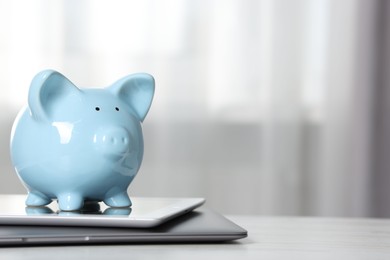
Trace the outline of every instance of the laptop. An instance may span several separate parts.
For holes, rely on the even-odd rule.
[[[85,227],[63,226],[38,226],[4,225],[0,226],[0,246],[24,246],[37,245],[41,246],[50,245],[81,244],[102,244],[123,243],[127,244],[144,243],[190,243],[223,242],[247,237],[247,231],[218,213],[204,207],[198,209],[171,220],[154,228],[121,228]]]
[[[137,225],[133,227],[129,226],[102,226],[100,221],[99,226],[89,225],[80,225],[84,222],[78,222],[73,226],[68,223],[61,225],[62,222],[45,224],[34,224],[34,222],[29,222],[26,226],[18,219],[15,223],[9,224],[10,216],[6,216],[5,220],[9,220],[0,224],[0,246],[25,246],[36,245],[40,246],[51,245],[80,244],[101,244],[124,243],[128,244],[137,243],[178,243],[221,242],[239,239],[247,236],[247,231],[218,213],[203,206],[193,210],[188,210],[181,215],[174,218],[170,218],[165,222],[156,226],[147,228]],[[22,197],[15,195],[1,196],[0,197],[0,207],[6,208],[7,202],[14,201],[20,201]],[[60,217],[49,209],[49,215],[53,215],[56,218]],[[24,204],[18,203],[14,207],[20,208]],[[116,218],[121,219],[124,215],[114,216],[114,220]],[[33,210],[34,214],[41,211],[41,209]],[[26,213],[32,210],[26,207]],[[49,208],[44,208],[44,212]],[[89,211],[87,215],[91,215]],[[14,200],[8,197],[11,196]]]

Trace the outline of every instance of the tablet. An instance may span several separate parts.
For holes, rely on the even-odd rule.
[[[70,226],[120,227],[148,228],[157,226],[171,219],[189,212],[202,205],[205,201],[203,198],[162,198],[132,197],[132,207],[128,208],[112,208],[107,206],[103,203],[87,203],[82,210],[69,212],[60,211],[56,200],[47,206],[41,207],[25,207],[25,195],[0,195],[0,225],[39,225]]]

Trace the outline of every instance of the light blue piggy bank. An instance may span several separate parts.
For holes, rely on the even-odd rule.
[[[28,106],[20,111],[14,123],[11,136],[11,157],[17,173],[28,191],[26,206],[43,206],[57,198],[61,210],[71,211],[81,209],[86,201],[104,201],[109,207],[128,207],[132,205],[127,193],[127,189],[140,167],[143,155],[143,141],[141,124],[148,112],[154,95],[154,78],[147,74],[133,74],[121,79],[105,89],[79,89],[63,75],[53,70],[46,70],[36,75],[31,84],[28,97]]]

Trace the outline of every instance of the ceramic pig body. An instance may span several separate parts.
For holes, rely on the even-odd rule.
[[[40,206],[45,205],[57,198],[61,210],[77,210],[83,207],[84,201],[103,201],[108,205],[114,207],[127,207],[132,205],[127,193],[127,188],[139,170],[143,155],[143,141],[141,125],[150,107],[154,93],[154,78],[147,74],[134,74],[121,79],[105,89],[79,89],[65,77],[56,71],[48,70],[40,73],[33,79],[29,92],[28,106],[20,112],[14,123],[11,138],[11,157],[17,173],[29,192],[26,202],[27,206]]]

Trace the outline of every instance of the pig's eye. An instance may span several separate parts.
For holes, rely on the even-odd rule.
[[[96,111],[100,111],[100,108],[99,107],[95,107],[95,109]]]
[[[114,110],[119,111],[119,108],[117,107],[114,108],[116,109]]]

